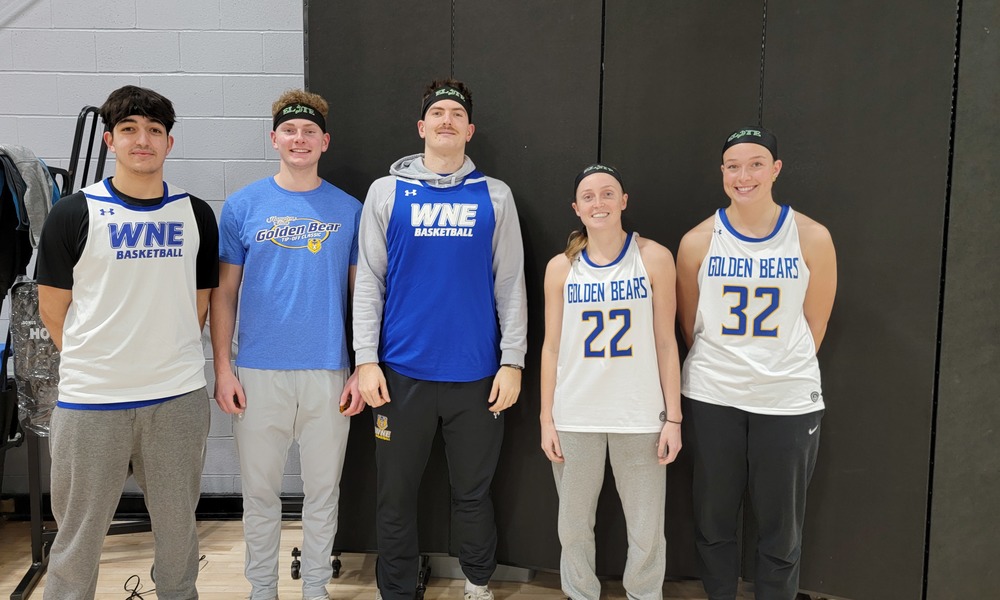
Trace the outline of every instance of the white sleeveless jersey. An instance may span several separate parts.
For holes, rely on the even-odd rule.
[[[196,258],[200,242],[198,225],[187,192],[164,184],[164,198],[159,204],[148,207],[126,204],[111,191],[106,180],[83,188],[88,207],[89,229],[86,244],[73,271],[73,298],[65,319],[60,369],[59,402],[100,405],[159,399],[190,392],[206,385],[204,370],[205,362],[198,322],[196,295]]]
[[[638,249],[637,234],[628,235],[622,252],[613,263],[603,266],[593,265],[585,251],[574,261],[563,288],[563,312],[552,420],[557,430],[576,432],[641,433],[659,432],[662,427],[661,415],[665,409],[659,375],[653,329],[652,287]]]
[[[777,415],[805,414],[824,408],[819,370],[814,341],[803,312],[803,305],[809,282],[809,270],[802,255],[793,210],[783,205],[773,233],[763,238],[750,238],[739,233],[731,226],[722,208],[716,214],[711,245],[698,273],[699,299],[693,333],[693,345],[682,367],[682,394],[694,400],[733,407],[753,413]]]

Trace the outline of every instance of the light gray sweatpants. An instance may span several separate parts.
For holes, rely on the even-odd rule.
[[[200,484],[210,419],[209,399],[205,387],[162,403],[135,409],[113,410],[83,410],[55,408],[50,423],[51,479],[51,502],[58,529],[50,554],[44,593],[45,600],[94,600],[103,543],[119,501],[131,464],[135,480],[143,491],[153,530],[156,596],[163,600],[195,600],[199,558],[195,511],[200,494]]]
[[[562,548],[560,566],[562,590],[573,600],[600,600],[601,586],[595,572],[595,543],[594,530],[598,500],[604,479],[606,457],[609,455],[626,522],[628,548],[623,583],[629,600],[661,600],[665,568],[665,547],[664,524],[666,467],[658,464],[657,451],[658,433],[633,434],[583,433],[558,431],[559,439],[565,462],[552,464],[559,499],[558,534]]]
[[[332,575],[330,558],[338,523],[339,487],[351,420],[339,412],[339,401],[347,376],[347,370],[295,370],[285,371],[238,368],[238,376],[248,399],[244,415],[234,420],[234,430],[240,461],[244,513],[243,517],[246,548],[245,574],[252,587],[251,600],[275,598],[277,594],[281,524],[281,487],[288,451],[293,439],[298,441],[304,494],[302,517],[303,534],[301,572],[304,598],[323,596]]]

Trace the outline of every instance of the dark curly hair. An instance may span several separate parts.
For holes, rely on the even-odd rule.
[[[162,95],[152,90],[132,85],[127,85],[113,91],[99,110],[100,115],[105,125],[106,130],[112,131],[116,125],[129,116],[138,115],[162,124],[169,133],[177,119],[171,101]]]

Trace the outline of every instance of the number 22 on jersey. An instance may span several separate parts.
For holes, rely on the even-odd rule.
[[[613,328],[616,323],[618,327],[610,341],[610,358],[632,357],[632,347],[622,348],[621,344],[623,338],[630,328],[631,324],[631,311],[627,309],[614,309],[607,312],[609,327]],[[581,317],[583,321],[594,321],[594,328],[584,341],[584,358],[604,358],[608,356],[608,348],[604,347],[595,350],[593,344],[605,329],[605,315],[603,311],[590,310],[582,312]]]

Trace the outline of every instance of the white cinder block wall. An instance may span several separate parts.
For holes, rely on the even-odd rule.
[[[165,168],[165,179],[210,202],[218,213],[226,196],[252,181],[277,172],[277,157],[269,142],[271,104],[284,89],[303,86],[303,0],[4,0],[0,5],[0,143],[26,146],[51,165],[67,167],[78,112],[86,105],[99,106],[113,89],[129,83],[151,88],[172,99],[179,119],[172,132],[176,141]],[[212,401],[213,415],[202,485],[203,493],[240,493],[239,471],[230,418],[219,411]],[[28,492],[26,457],[23,447],[8,451],[1,491],[6,495]],[[288,493],[301,493],[297,450],[293,446],[283,488]],[[6,334],[9,303],[5,301],[0,321],[0,335]],[[48,490],[48,457],[45,443],[44,489]],[[211,394],[213,368],[210,360],[207,369]],[[114,173],[112,158],[104,173]],[[138,491],[131,479],[125,490]]]

